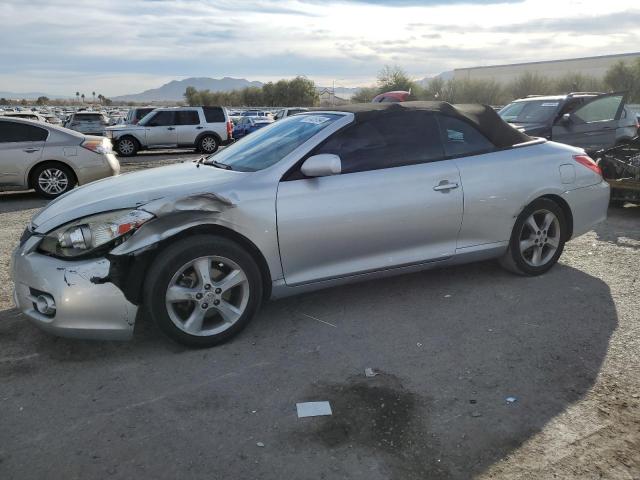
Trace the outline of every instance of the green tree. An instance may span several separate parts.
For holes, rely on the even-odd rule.
[[[607,71],[604,78],[604,82],[607,87],[613,91],[623,91],[628,92],[629,96],[628,100],[632,102],[640,102],[640,59],[633,64],[626,63],[621,61],[611,66]]]
[[[580,91],[600,91],[604,89],[604,85],[594,77],[589,76],[578,73],[570,72],[555,80],[554,85],[555,93],[562,94]]]
[[[406,73],[403,69],[396,65],[392,67],[387,65],[378,73],[377,84],[379,92],[383,92],[400,90],[405,91],[414,91],[416,88],[416,84]]]
[[[37,98],[36,103],[38,105],[47,105],[50,101],[51,100],[47,97],[45,96],[41,96]]]
[[[378,93],[378,88],[374,87],[363,87],[358,89],[356,93],[351,97],[351,103],[370,103],[373,99]]]
[[[518,77],[507,86],[507,89],[513,98],[522,98],[528,95],[541,95],[553,93],[553,84],[549,79],[537,73],[529,71],[526,71]]]
[[[75,94],[78,104],[79,102],[80,94],[77,90]]]

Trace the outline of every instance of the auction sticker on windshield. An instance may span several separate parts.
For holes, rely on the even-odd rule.
[[[302,123],[309,123],[317,125],[324,123],[332,119],[329,117],[315,115],[311,115],[309,116],[304,116],[304,119],[301,120]]]

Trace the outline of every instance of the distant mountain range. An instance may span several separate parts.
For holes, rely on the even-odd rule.
[[[147,90],[141,93],[118,96],[112,98],[115,102],[122,101],[147,102],[162,101],[183,101],[186,88],[191,86],[199,90],[209,90],[213,92],[225,92],[242,89],[248,87],[262,87],[265,83],[258,81],[252,81],[242,78],[237,78],[225,77],[221,79],[217,79],[205,77],[195,77],[182,80],[174,80],[158,88]],[[335,87],[335,94],[340,97],[350,98],[359,88]],[[332,87],[316,87],[320,91],[327,89],[331,90]]]
[[[207,90],[218,92],[226,92],[253,86],[260,87],[264,84],[258,81],[251,81],[244,79],[225,77],[221,79],[217,79],[204,77],[197,77],[180,80],[174,80],[157,88],[144,91],[140,93],[111,97],[115,102],[122,101],[148,102],[159,101],[183,101],[185,91],[188,86],[192,86],[198,90]]]
[[[119,102],[129,101],[145,103],[169,101],[174,102],[184,101],[184,94],[187,87],[191,86],[199,90],[208,90],[216,92],[226,92],[241,89],[252,86],[261,87],[265,83],[258,81],[252,81],[242,78],[226,77],[219,79],[204,77],[194,77],[181,80],[173,80],[157,88],[151,89],[138,93],[111,97],[112,101]],[[0,98],[19,99],[36,99],[42,95],[54,99],[71,99],[75,96],[54,95],[41,92],[27,92],[23,93],[9,92],[0,92]],[[348,99],[358,91],[358,87],[337,87],[335,89],[336,96]],[[436,76],[447,80],[453,76],[453,72],[445,72]],[[417,82],[426,86],[431,78],[425,78]],[[331,91],[332,87],[317,86],[318,91],[327,90]]]

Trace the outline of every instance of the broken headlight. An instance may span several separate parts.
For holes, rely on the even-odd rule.
[[[63,257],[76,257],[84,255],[101,247],[121,243],[125,240],[138,228],[143,224],[155,216],[142,210],[120,210],[86,217],[65,225],[47,234],[40,243],[39,249],[45,253]]]

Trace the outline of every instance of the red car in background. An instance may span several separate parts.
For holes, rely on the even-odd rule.
[[[412,92],[409,91],[392,91],[388,92],[382,93],[372,99],[372,103],[394,103],[407,101]]]

